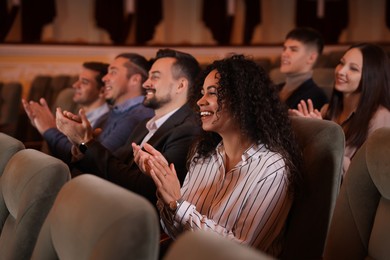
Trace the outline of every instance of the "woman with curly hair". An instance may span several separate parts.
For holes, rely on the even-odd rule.
[[[233,55],[232,57],[216,61],[206,69],[203,87],[199,85],[197,94],[198,98],[197,105],[204,132],[193,148],[190,156],[188,173],[181,189],[175,171],[174,165],[168,165],[166,161],[156,150],[146,144],[143,151],[138,147],[136,157],[147,161],[150,168],[149,172],[157,186],[159,200],[157,204],[160,212],[163,228],[170,237],[174,238],[186,230],[202,230],[214,232],[243,244],[255,247],[275,256],[279,254],[282,246],[283,230],[300,174],[299,169],[301,160],[300,153],[294,138],[287,113],[278,98],[277,92],[272,88],[270,80],[266,72],[252,61],[241,55]]]
[[[332,95],[329,104],[324,105],[320,111],[314,109],[311,100],[306,101],[301,101],[297,110],[290,110],[291,115],[308,117],[331,120],[341,125],[344,131],[346,139],[346,144],[343,169],[345,174],[353,157],[358,149],[365,141],[369,135],[377,129],[383,127],[390,127],[390,64],[389,59],[386,53],[380,46],[369,43],[360,43],[351,46],[345,53],[338,64],[335,69],[335,83]]]

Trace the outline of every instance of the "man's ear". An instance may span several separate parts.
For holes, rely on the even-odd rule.
[[[130,77],[130,81],[133,83],[141,83],[142,81],[142,77],[141,75],[137,73],[138,74],[135,74]]]
[[[183,77],[179,79],[179,84],[177,89],[177,93],[184,92],[182,91],[187,91],[188,87],[189,84],[188,79],[187,79]]]
[[[317,52],[313,51],[312,51],[309,56],[308,63],[310,64],[314,64],[316,62],[319,55]]]

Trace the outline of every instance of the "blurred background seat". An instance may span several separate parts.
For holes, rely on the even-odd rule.
[[[331,96],[333,90],[335,77],[335,69],[333,68],[314,68],[313,71],[313,78],[314,82],[316,82],[319,87],[323,89],[329,100]]]
[[[339,63],[341,58],[342,58],[347,48],[345,48],[345,50],[342,50],[332,51],[327,54],[327,59],[326,63],[323,64],[323,67],[326,67],[335,69],[336,67]]]
[[[51,91],[50,89],[51,85],[51,80],[52,80],[51,76],[47,75],[37,75],[33,80],[29,89],[27,100],[30,101],[35,101],[37,102],[42,97],[46,99],[46,100],[50,99]]]
[[[267,73],[271,70],[272,62],[270,58],[266,57],[260,57],[262,58],[258,58],[254,59],[254,62],[258,65],[262,67]]]
[[[284,74],[280,72],[280,68],[278,67],[277,67],[270,69],[269,74],[269,75],[271,79],[274,84],[279,84],[284,82],[285,80],[285,76]]]
[[[11,82],[0,84],[0,132],[16,137],[17,132],[17,128],[19,116],[21,109],[22,85],[18,82]]]
[[[57,107],[61,107],[63,109],[61,110],[66,110],[71,112],[73,113],[77,113],[80,107],[80,106],[76,104],[73,100],[73,96],[75,91],[75,89],[71,88],[65,88],[60,91],[55,100],[52,106],[52,110],[54,114]]]
[[[19,119],[17,138],[23,142],[27,148],[40,149],[42,140],[42,136],[40,134],[31,124],[29,119],[24,110],[22,110],[20,114]],[[39,98],[45,98],[46,100],[50,100],[51,94],[50,86],[51,82],[51,76],[45,75],[37,75],[33,80],[29,89],[28,95],[26,99],[28,101],[34,101],[39,102]]]
[[[52,107],[58,95],[63,89],[67,88],[71,88],[72,84],[71,79],[72,77],[69,75],[57,75],[51,77],[50,86],[50,90],[49,99],[47,100],[49,107]]]
[[[59,100],[59,95],[64,89],[66,93],[73,93],[71,89],[75,79],[75,76],[62,74],[54,76],[44,75],[38,75],[32,81],[28,96],[25,100],[39,102],[40,97],[45,99],[54,114],[57,102],[61,102],[61,105],[70,107],[74,106],[72,99],[68,99],[70,94],[63,94]],[[32,126],[24,110],[20,112],[18,130],[16,137],[22,141],[27,148],[31,148],[39,150],[46,149],[42,147],[43,145],[43,139],[39,132]],[[69,104],[65,104],[65,102],[70,102]]]

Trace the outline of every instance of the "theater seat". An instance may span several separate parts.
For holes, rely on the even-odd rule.
[[[75,114],[77,114],[79,109],[80,109],[80,106],[73,101],[73,97],[75,90],[74,88],[66,88],[62,90],[61,90],[57,96],[55,101],[51,109],[54,114],[55,114],[57,106],[58,108],[59,106],[62,110],[66,110]]]
[[[60,160],[33,149],[23,149],[15,154],[8,162],[0,180],[0,259],[6,259],[19,260],[30,259],[34,247],[41,227],[61,187],[70,179],[69,167]]]
[[[290,212],[286,233],[286,239],[281,258],[284,259],[321,259],[322,257],[326,238],[336,201],[340,188],[345,139],[343,130],[339,125],[331,121],[297,117],[291,117],[293,129],[297,137],[298,143],[302,149],[304,164],[302,186],[300,193],[295,199]]]
[[[18,138],[24,143],[27,148],[33,148],[39,150],[42,142],[42,137],[36,128],[32,126],[29,119],[24,110],[23,110],[21,114],[19,119],[18,134]],[[33,80],[30,87],[28,94],[27,101],[32,101],[39,102],[39,98],[45,98],[45,100],[50,100],[51,96],[51,85],[50,85],[52,77],[48,75],[37,75]]]
[[[226,238],[211,232],[197,231],[195,232],[187,232],[178,238],[172,245],[165,256],[163,260],[176,260],[180,259],[191,260],[272,260],[273,258],[259,251],[237,243]]]
[[[0,133],[0,177],[3,173],[4,169],[6,166],[10,158],[17,152],[25,148],[22,142],[21,142],[13,137],[3,133]]]
[[[274,84],[279,84],[284,82],[285,80],[285,75],[281,72],[279,67],[274,67],[276,68],[272,68],[269,72],[269,76]]]
[[[50,83],[50,98],[47,102],[50,108],[53,105],[58,95],[63,89],[72,87],[70,82],[71,76],[69,75],[55,75],[57,76],[52,76]]]
[[[322,88],[326,95],[327,95],[328,99],[330,99],[334,86],[335,73],[335,69],[333,68],[315,68],[313,71],[313,79],[316,84],[321,88]]]
[[[22,91],[22,87],[21,83],[17,82],[8,82],[10,83],[1,84],[0,87],[0,131],[9,135],[16,137],[17,133],[17,127],[19,118],[21,103]]]
[[[90,174],[84,174],[73,179],[65,185],[59,194],[41,230],[32,258],[37,260],[58,259],[92,259],[96,260],[103,259],[157,259],[158,253],[158,245],[160,228],[155,208],[144,198],[112,183]]]
[[[353,159],[343,181],[342,187],[337,201],[326,244],[324,256],[324,260],[341,259],[390,259],[390,162],[389,158],[390,150],[390,128],[382,128],[377,130],[370,136],[359,150]]]

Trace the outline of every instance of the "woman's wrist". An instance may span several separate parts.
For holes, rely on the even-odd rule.
[[[171,212],[176,213],[177,209],[179,208],[183,201],[183,200],[181,197],[180,199],[169,202],[168,207]]]

